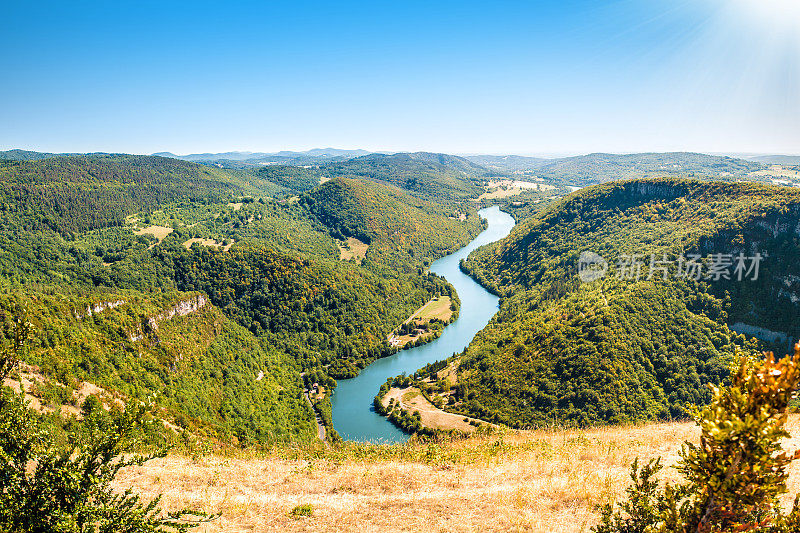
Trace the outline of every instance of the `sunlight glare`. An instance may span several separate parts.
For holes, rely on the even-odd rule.
[[[739,15],[744,17],[748,21],[766,24],[768,29],[775,31],[784,31],[789,30],[793,31],[800,30],[800,0],[733,0],[732,3],[739,10]]]

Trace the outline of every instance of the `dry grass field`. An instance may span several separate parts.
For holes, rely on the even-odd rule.
[[[404,322],[409,322],[413,320],[426,321],[435,318],[447,322],[451,317],[453,312],[451,309],[451,298],[448,296],[442,296],[431,300],[420,308]]]
[[[134,231],[135,234],[138,235],[151,234],[157,239],[159,243],[168,235],[173,232],[173,228],[169,227],[155,225],[151,225],[151,226]]]
[[[398,388],[393,386],[384,396],[382,402],[385,407],[389,404],[390,399],[394,399],[402,409],[412,412],[419,412],[422,423],[426,428],[445,430],[457,430],[466,433],[473,433],[477,427],[466,422],[464,416],[450,413],[436,407],[425,398],[416,387]],[[483,422],[476,419],[471,419],[477,422]]]
[[[383,531],[457,532],[478,531],[527,531],[547,533],[576,533],[588,530],[598,517],[594,506],[619,499],[627,485],[629,466],[633,459],[663,456],[666,466],[661,478],[675,478],[674,466],[682,441],[699,437],[697,428],[692,423],[665,423],[648,425],[577,430],[545,430],[474,436],[465,440],[436,444],[413,443],[393,446],[345,444],[343,448],[316,451],[280,449],[261,456],[243,457],[207,456],[196,459],[175,455],[125,471],[119,480],[119,487],[131,486],[149,496],[163,493],[165,509],[190,507],[223,514],[219,519],[198,529],[203,532],[336,531],[378,532]],[[800,491],[800,464],[791,471],[790,492]],[[311,505],[310,517],[293,517],[292,510],[301,505]],[[795,415],[789,422],[790,431],[800,437],[800,419]],[[799,437],[786,445],[789,449],[800,447]]]
[[[450,296],[441,296],[432,299],[418,309],[407,319],[402,323],[407,324],[412,322],[417,325],[428,324],[431,319],[437,319],[442,321],[448,323],[453,314],[451,307],[451,300]],[[427,336],[426,334],[412,333],[397,336],[394,332],[389,339],[390,344],[397,346],[402,346],[419,338]]]
[[[369,245],[354,237],[350,237],[343,243],[337,242],[340,252],[340,260],[349,260],[355,258],[360,263],[365,258]]]
[[[497,188],[486,192],[482,194],[478,197],[479,200],[488,199],[496,199],[505,198],[517,195],[521,193],[523,189],[515,187],[510,187],[508,188]]]

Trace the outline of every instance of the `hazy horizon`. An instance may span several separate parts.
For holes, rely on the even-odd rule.
[[[800,151],[794,153],[786,152],[717,152],[697,150],[674,150],[666,151],[648,150],[634,151],[630,150],[614,151],[593,150],[582,152],[575,151],[559,152],[529,152],[525,153],[513,152],[439,152],[432,150],[387,150],[383,149],[371,150],[361,147],[339,147],[326,145],[307,148],[287,148],[264,150],[257,150],[219,149],[200,151],[179,152],[167,149],[144,153],[140,152],[120,150],[109,151],[103,150],[77,150],[73,151],[57,150],[47,150],[14,146],[0,148],[0,151],[21,150],[56,154],[67,153],[83,154],[88,153],[120,153],[138,155],[153,155],[161,153],[170,153],[176,156],[181,157],[204,154],[224,154],[228,153],[249,154],[276,154],[281,152],[302,153],[317,150],[367,151],[371,153],[382,153],[387,154],[420,152],[439,153],[444,153],[461,157],[480,156],[516,156],[549,159],[555,159],[602,153],[617,155],[623,155],[645,153],[698,153],[715,156],[725,156],[744,159],[765,156],[783,156],[800,157]]]

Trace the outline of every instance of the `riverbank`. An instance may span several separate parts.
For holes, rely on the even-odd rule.
[[[425,342],[429,342],[440,336],[443,329],[458,317],[458,299],[447,296],[436,296],[418,309],[407,319],[388,337],[387,341],[391,347],[404,348],[410,345],[417,346]]]
[[[395,409],[399,409],[410,415],[414,413],[419,414],[421,424],[426,430],[434,432],[457,432],[467,434],[472,434],[480,427],[498,427],[478,419],[447,412],[435,406],[428,400],[420,389],[412,386],[408,387],[391,387],[379,400],[386,414]]]

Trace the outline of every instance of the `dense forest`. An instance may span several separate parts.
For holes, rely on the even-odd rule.
[[[507,239],[474,252],[463,266],[489,289],[503,296],[500,312],[457,359],[460,368],[453,410],[517,426],[565,423],[578,425],[688,416],[688,406],[709,401],[708,383],[720,383],[737,349],[752,349],[757,345],[728,328],[745,325],[749,332],[784,333],[779,348],[785,350],[789,338],[799,337],[797,254],[800,250],[800,191],[770,186],[669,179],[619,182],[588,188],[555,203],[516,227]],[[607,260],[607,276],[582,284],[578,271],[581,252],[594,252]],[[737,279],[735,257],[762,255],[759,274]],[[677,271],[681,258],[699,257],[700,277]],[[636,277],[625,262],[625,258],[640,257]],[[727,271],[712,266],[719,253],[726,258]]]
[[[199,293],[179,293],[144,294],[134,291],[96,291],[89,293],[62,288],[48,291],[4,290],[0,295],[0,315],[5,327],[23,309],[34,330],[23,361],[46,379],[37,384],[37,394],[44,405],[73,405],[84,380],[99,386],[112,397],[127,401],[155,396],[164,418],[196,434],[227,441],[234,439],[242,444],[311,438],[315,431],[306,406],[301,400],[299,383],[293,376],[298,370],[298,363],[228,319]]]

